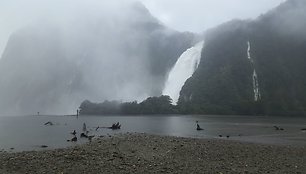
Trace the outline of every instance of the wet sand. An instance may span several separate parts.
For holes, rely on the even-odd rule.
[[[96,139],[92,142],[63,149],[12,153],[4,152],[0,153],[0,174],[12,173],[16,174],[33,173],[54,173],[58,174],[63,173],[79,174],[84,173],[170,173],[306,173],[306,147],[297,146],[271,145],[258,144],[216,139],[204,139],[184,138],[143,134],[123,134]]]

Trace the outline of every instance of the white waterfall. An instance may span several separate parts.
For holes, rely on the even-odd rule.
[[[261,96],[260,95],[259,87],[257,74],[255,69],[254,68],[253,75],[253,86],[254,96],[254,100],[257,101],[259,100]]]
[[[251,48],[250,42],[248,40],[247,45],[248,45],[247,52],[248,59],[249,59],[252,64],[253,62],[253,60],[252,60],[250,52]]]
[[[174,66],[169,73],[168,78],[166,81],[165,86],[163,91],[163,95],[168,95],[173,99],[173,103],[176,104],[178,100],[181,89],[183,86],[186,80],[191,77],[194,72],[197,68],[200,62],[202,49],[204,44],[204,41],[197,43],[195,46],[188,49],[180,56]]]
[[[261,98],[261,94],[260,93],[258,79],[255,67],[254,66],[254,62],[252,58],[251,57],[250,50],[251,52],[251,45],[249,41],[247,43],[248,46],[247,51],[247,56],[254,68],[252,76],[253,82],[253,88],[254,96],[254,100],[257,101]]]

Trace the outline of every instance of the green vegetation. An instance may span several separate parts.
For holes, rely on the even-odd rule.
[[[81,104],[80,109],[80,114],[87,115],[120,115],[118,114],[125,115],[132,115],[144,114],[148,115],[161,114],[172,114],[177,113],[175,106],[171,104],[172,102],[171,98],[168,96],[163,96],[163,95],[159,97],[150,97],[140,103],[137,103],[137,101],[129,102],[123,102],[123,103],[116,101],[105,101],[102,103],[93,103],[87,100],[86,100]]]

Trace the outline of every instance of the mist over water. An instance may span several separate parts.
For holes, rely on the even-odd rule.
[[[156,96],[161,94],[165,76],[162,72],[166,70],[166,66],[160,68],[153,65],[152,60],[165,57],[170,65],[169,59],[178,58],[170,55],[180,53],[180,49],[184,48],[183,41],[171,47],[173,51],[155,55],[161,49],[168,48],[168,38],[181,36],[178,32],[169,29],[160,24],[141,3],[130,1],[102,2],[94,0],[84,1],[75,1],[71,6],[69,13],[60,7],[58,14],[47,11],[45,16],[13,33],[10,38],[0,61],[0,115],[30,115],[38,113],[45,114],[70,114],[75,113],[81,102],[87,99],[96,102],[107,100],[132,101],[136,100],[140,101],[150,96]],[[152,73],[152,69],[158,69],[156,73]],[[159,44],[159,39],[163,44]]]
[[[188,49],[179,57],[176,63],[169,73],[168,78],[165,84],[165,86],[163,90],[163,94],[165,95],[169,95],[172,99],[174,104],[176,104],[178,100],[181,88],[182,88],[186,80],[191,77],[194,72],[197,68],[200,62],[202,49],[204,45],[204,41],[198,42],[195,46]]]

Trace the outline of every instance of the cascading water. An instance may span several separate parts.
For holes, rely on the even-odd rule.
[[[197,43],[195,46],[188,49],[180,56],[174,66],[171,70],[169,74],[163,91],[163,95],[169,95],[172,99],[174,104],[176,104],[178,100],[180,91],[184,84],[187,79],[191,77],[194,72],[197,68],[200,62],[202,49],[204,44],[204,41]]]
[[[260,93],[258,79],[256,71],[254,66],[254,62],[252,58],[251,59],[250,49],[251,51],[251,46],[249,40],[247,43],[248,48],[247,49],[247,54],[248,58],[250,61],[254,69],[253,72],[252,76],[253,82],[254,99],[256,101],[257,101],[261,98],[261,94]]]
[[[258,101],[261,97],[259,89],[258,79],[257,74],[255,69],[254,68],[253,75],[253,84],[254,98],[255,101]]]

